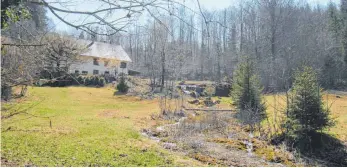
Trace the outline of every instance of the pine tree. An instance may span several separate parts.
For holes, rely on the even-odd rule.
[[[324,108],[322,100],[321,89],[318,83],[317,75],[314,70],[310,67],[304,67],[302,71],[298,71],[295,73],[293,86],[289,94],[289,101],[288,112],[287,125],[289,129],[289,134],[291,135],[298,136],[307,135],[323,129],[332,125],[332,123],[329,117],[329,109]]]
[[[259,82],[258,77],[255,73],[254,66],[253,62],[247,57],[238,65],[238,69],[235,72],[231,91],[231,95],[234,105],[236,105],[238,110],[237,115],[241,122],[250,126],[252,131],[254,129],[255,125],[260,123],[266,116],[265,110],[266,110],[265,106],[262,100],[261,93],[262,89]]]
[[[344,60],[347,65],[347,0],[341,0],[341,8],[342,24],[343,28],[342,33],[343,33],[342,37],[342,41],[344,52]]]
[[[79,36],[79,39],[85,39],[84,32],[82,30]]]
[[[329,17],[329,29],[333,34],[333,36],[335,40],[335,42],[340,43],[340,39],[342,31],[341,30],[342,25],[341,24],[342,22],[340,14],[335,4],[331,2],[329,5],[328,9]]]
[[[116,88],[117,88],[118,91],[122,93],[126,93],[127,92],[129,88],[127,84],[126,85],[126,80],[124,75],[121,75],[119,84],[118,84]]]

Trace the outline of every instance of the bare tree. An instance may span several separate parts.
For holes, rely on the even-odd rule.
[[[59,34],[53,33],[55,34],[50,34],[46,36],[45,41],[50,45],[47,45],[45,55],[43,59],[44,65],[44,69],[48,74],[50,79],[60,77],[67,74],[69,71],[69,67],[73,64],[77,64],[82,61],[77,57],[79,56],[81,52],[87,48],[87,45],[80,42],[72,38]]]

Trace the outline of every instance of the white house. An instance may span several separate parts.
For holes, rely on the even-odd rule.
[[[121,46],[107,43],[99,42],[95,42],[84,40],[80,40],[78,41],[84,45],[89,45],[85,52],[82,53],[78,58],[80,61],[71,65],[69,69],[70,73],[79,73],[85,75],[116,75],[122,73],[128,74],[128,64],[133,61],[130,58]]]

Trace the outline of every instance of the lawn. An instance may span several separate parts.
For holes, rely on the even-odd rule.
[[[113,96],[114,89],[109,87],[101,88],[73,87],[60,88],[40,87],[32,87],[25,98],[17,99],[10,103],[2,103],[2,117],[7,116],[11,113],[21,111],[25,112],[6,119],[2,119],[1,150],[1,159],[2,165],[13,166],[169,166],[200,165],[197,162],[182,156],[162,149],[158,144],[145,138],[140,135],[140,130],[156,124],[155,121],[150,119],[150,115],[158,112],[158,105],[156,100],[139,100],[138,98],[119,95]]]

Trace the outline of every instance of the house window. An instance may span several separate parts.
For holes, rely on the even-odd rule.
[[[109,62],[110,61],[104,61],[104,65],[105,67],[108,66]]]
[[[109,74],[109,71],[105,71],[104,74],[107,75]]]
[[[75,74],[79,74],[79,70],[75,70]]]
[[[95,75],[99,74],[99,70],[93,70],[93,75]]]
[[[88,71],[82,71],[83,76],[84,75],[87,75],[88,73]]]
[[[120,68],[126,68],[127,65],[126,62],[121,62]]]
[[[93,59],[93,64],[95,65],[99,65],[99,60],[96,58]]]

